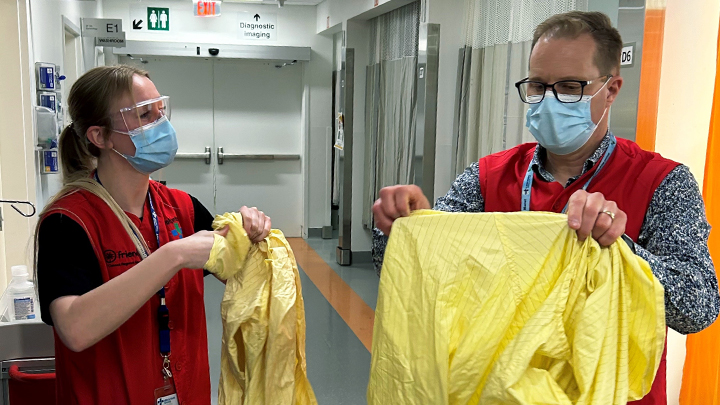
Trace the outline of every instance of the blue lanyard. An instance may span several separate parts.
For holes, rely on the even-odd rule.
[[[521,211],[530,211],[530,205],[532,185],[534,177],[534,173],[532,169],[532,161],[528,168],[523,183],[523,187],[521,193]],[[593,174],[581,189],[586,191],[592,181],[603,168],[611,156],[617,144],[617,141],[614,135],[610,134],[610,143],[600,162],[599,163],[597,168]],[[563,207],[562,213],[566,213],[568,206],[567,202],[564,208]]]
[[[169,320],[170,322],[169,313],[165,300],[165,287],[162,287],[157,293],[160,299],[160,303],[157,314],[158,316],[159,336],[160,352],[164,359],[163,372],[166,377],[172,377],[169,367],[169,357],[171,350]],[[150,192],[148,189],[148,196],[149,208],[152,220],[158,248],[160,247],[160,232],[158,216],[155,210],[153,200]],[[95,179],[102,187],[102,184],[96,172],[94,174]],[[143,235],[135,235],[140,239]],[[145,252],[149,255],[151,252]]]
[[[160,305],[158,309],[158,316],[160,352],[163,357],[167,358],[171,352],[170,343],[169,312],[165,300],[165,287],[162,287],[158,293],[160,300]],[[152,219],[158,247],[160,247],[159,226],[159,221],[154,206],[152,196],[148,190],[148,196],[149,208]],[[170,369],[164,368],[165,373]]]

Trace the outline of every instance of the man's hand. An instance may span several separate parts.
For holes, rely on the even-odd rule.
[[[373,211],[377,228],[381,230],[386,235],[390,234],[393,222],[398,218],[409,216],[412,211],[431,208],[430,204],[420,188],[414,185],[399,185],[397,186],[387,187],[380,190],[380,197],[375,203],[373,207]]]
[[[569,227],[577,231],[578,239],[583,242],[588,236],[592,236],[602,247],[606,247],[612,244],[625,233],[627,221],[627,217],[626,213],[620,210],[615,202],[606,200],[602,193],[589,193],[583,190],[579,190],[573,194],[569,200],[567,213]]]
[[[255,207],[249,208],[244,206],[239,210],[243,218],[243,226],[249,237],[253,243],[257,243],[265,239],[269,234],[271,230],[271,218],[266,216],[262,211],[260,211]]]

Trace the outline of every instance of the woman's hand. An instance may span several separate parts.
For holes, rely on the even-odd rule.
[[[257,243],[265,239],[269,235],[271,228],[271,218],[267,216],[261,211],[260,211],[255,207],[249,208],[244,206],[239,210],[243,218],[243,226],[248,235],[248,236],[253,243]]]
[[[214,243],[214,235],[218,234],[225,237],[230,229],[226,228],[220,231],[213,232],[207,231],[201,231],[182,239],[171,242],[166,246],[172,246],[177,254],[181,259],[181,264],[182,268],[197,269],[203,268],[209,259],[211,250]]]

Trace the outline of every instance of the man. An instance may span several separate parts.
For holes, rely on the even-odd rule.
[[[435,209],[452,212],[509,212],[521,210],[567,212],[569,226],[576,231],[580,240],[592,237],[605,247],[622,237],[636,253],[650,264],[654,274],[665,288],[666,320],[669,327],[683,334],[696,333],[709,326],[716,319],[720,306],[717,280],[706,242],[710,231],[698,185],[687,167],[642,150],[633,142],[615,138],[608,129],[608,111],[622,87],[623,79],[619,74],[622,39],[605,14],[594,12],[572,12],[553,16],[536,28],[529,65],[529,77],[515,84],[522,101],[528,103],[527,126],[539,144],[527,144],[480,159],[457,178],[448,194],[438,200]],[[383,189],[373,208],[377,227],[373,249],[377,265],[381,264],[384,248],[394,220],[407,215],[413,210],[430,208],[429,202],[417,186],[395,186]],[[666,404],[665,359],[664,355],[650,394],[634,404],[651,405]]]

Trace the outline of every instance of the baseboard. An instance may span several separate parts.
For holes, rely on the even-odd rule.
[[[355,263],[372,263],[372,252],[370,251],[352,251],[352,262]]]
[[[325,226],[321,228],[308,228],[308,237],[313,238],[332,239],[333,234],[333,230],[331,226]]]

